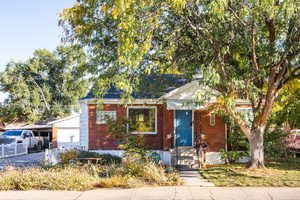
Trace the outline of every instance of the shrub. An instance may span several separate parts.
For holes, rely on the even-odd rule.
[[[69,151],[61,153],[60,154],[60,159],[62,164],[68,164],[72,161],[81,158],[101,158],[99,164],[104,165],[116,164],[120,164],[122,160],[120,157],[114,156],[109,154],[105,154],[101,155],[101,154],[95,152],[81,151],[69,150]]]
[[[109,154],[100,154],[96,152],[80,151],[77,153],[77,157],[80,158],[101,158],[101,159],[99,164],[104,165],[116,164],[120,164],[122,160],[120,157],[111,155]]]
[[[99,162],[103,165],[119,164],[121,164],[122,160],[123,159],[117,156],[115,156],[108,154],[102,154],[104,155],[100,155],[101,161]]]
[[[264,135],[264,147],[265,157],[269,159],[276,159],[279,157],[286,157],[287,153],[287,144],[285,140],[285,139],[288,135],[288,133],[278,128],[274,128],[276,129],[267,129]]]
[[[177,185],[181,184],[180,178],[178,174],[174,172],[170,173],[166,173],[164,168],[161,166],[153,162],[137,162],[135,163],[127,163],[124,167],[124,176],[126,176],[132,178],[136,178],[147,184],[162,185]]]
[[[235,163],[240,159],[245,157],[249,157],[248,152],[240,151],[227,151],[227,152],[223,149],[220,150],[220,155],[223,160],[228,164]]]
[[[156,184],[160,185],[164,185],[167,184],[168,179],[165,173],[165,169],[160,166],[150,162],[148,163],[146,163],[143,169],[142,176],[144,180],[148,183]]]
[[[123,150],[127,153],[131,154],[140,154],[141,158],[144,160],[148,159],[147,158],[147,154],[145,148],[146,148],[144,140],[144,135],[135,135],[128,133],[127,128],[129,124],[130,121],[128,119],[122,118],[115,120],[113,120],[108,118],[106,119],[107,123],[107,127],[109,132],[112,133],[115,138],[115,139],[119,140],[119,144],[118,147]]]
[[[64,152],[59,154],[60,160],[61,163],[64,164],[69,164],[71,161],[76,159],[77,157],[78,159],[78,155],[76,150],[70,150],[66,152]]]

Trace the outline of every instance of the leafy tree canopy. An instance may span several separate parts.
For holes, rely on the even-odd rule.
[[[53,53],[43,49],[34,51],[33,57],[24,62],[11,62],[7,64],[7,67],[0,77],[1,85],[1,91],[9,94],[9,96],[1,109],[1,118],[5,121],[18,120],[35,121],[51,117],[57,117],[69,114],[77,103],[78,98],[82,97],[86,94],[88,87],[88,82],[82,71],[86,66],[87,57],[83,51],[77,47],[71,46],[66,47],[60,46]]]
[[[263,134],[274,104],[282,87],[291,81],[300,77],[300,0],[161,0],[79,0],[72,8],[65,9],[61,16],[61,25],[66,29],[66,39],[87,48],[93,57],[96,64],[91,70],[97,79],[99,89],[108,88],[102,86],[114,85],[130,94],[141,79],[139,74],[152,73],[160,73],[172,67],[190,77],[202,70],[203,76],[199,83],[217,91],[202,92],[198,94],[199,100],[215,95],[219,102],[219,108],[225,110],[241,129],[250,142],[251,156],[251,167],[258,167],[263,166]],[[238,112],[235,104],[241,99],[251,102],[254,119],[249,126]]]
[[[277,101],[273,109],[273,114],[271,118],[270,122],[279,125],[280,127],[284,126],[287,128],[296,129],[300,129],[300,80],[295,80],[293,81],[292,81],[288,84],[284,86],[280,93]]]

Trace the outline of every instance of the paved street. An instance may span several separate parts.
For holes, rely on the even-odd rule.
[[[45,154],[44,152],[40,152],[38,153],[34,153],[18,156],[7,158],[0,159],[0,171],[1,169],[1,168],[9,166],[22,167],[26,167],[39,165],[42,160],[43,159],[44,159]]]
[[[209,187],[188,187],[148,187],[133,189],[102,189],[83,192],[59,191],[14,191],[0,192],[0,200],[51,200],[55,199],[60,200],[133,200],[300,200],[300,188],[251,188],[247,187],[231,188]]]

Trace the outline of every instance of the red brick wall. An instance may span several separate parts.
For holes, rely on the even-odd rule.
[[[165,105],[150,105],[157,107],[157,134],[153,135],[145,135],[145,141],[146,145],[149,149],[162,150],[168,150],[173,147],[174,135],[174,110],[167,110]],[[225,124],[223,123],[221,118],[216,116],[216,126],[209,126],[209,111],[194,111],[194,137],[198,133],[205,133],[207,141],[209,145],[209,151],[218,151],[225,146]],[[113,150],[117,149],[117,142],[112,135],[113,134],[108,133],[107,128],[105,124],[96,124],[96,104],[89,104],[89,150]],[[127,108],[120,105],[114,104],[105,104],[103,110],[110,111],[108,110],[113,110],[117,112],[117,117],[126,117],[127,113]],[[139,104],[134,106],[140,106]]]
[[[164,150],[168,150],[173,147],[174,139],[174,110],[168,110],[167,111],[166,106],[164,106],[163,115],[163,134],[164,132],[163,139],[164,137],[163,148]]]
[[[108,133],[106,124],[96,124],[96,105],[90,103],[89,108],[89,149],[92,150],[102,149],[103,150],[113,150],[117,149],[117,142],[114,138],[112,134]],[[157,134],[153,135],[145,135],[145,145],[151,149],[158,150],[162,150],[164,142],[163,125],[164,116],[163,114],[165,109],[165,105],[153,105],[157,107]],[[127,113],[127,109],[121,105],[113,104],[105,104],[103,110],[109,111],[109,110],[117,112],[117,118],[126,117]],[[134,106],[140,106],[139,104]]]
[[[209,146],[208,151],[211,152],[218,152],[221,148],[225,148],[225,125],[221,117],[220,117],[216,115],[215,120],[215,126],[211,126],[210,123],[210,112],[208,111],[195,111],[194,114],[194,130],[195,138],[197,134],[201,133],[205,134],[205,139],[207,142]]]

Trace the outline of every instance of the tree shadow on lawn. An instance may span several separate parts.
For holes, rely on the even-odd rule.
[[[285,170],[283,171],[290,170],[300,170],[300,159],[298,158],[287,158],[289,159],[271,160],[266,162],[266,166],[267,168],[271,168],[281,170]]]
[[[221,179],[220,178],[220,176],[223,175],[223,177],[227,177],[229,176],[237,178],[251,178],[260,179],[261,177],[245,175],[246,174],[239,173],[230,168],[216,167],[218,168],[210,168],[201,170],[200,173],[205,176],[207,175],[210,176],[216,176],[215,178]]]

